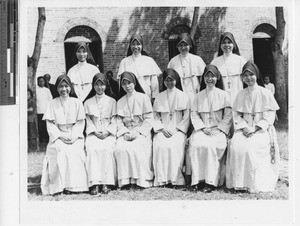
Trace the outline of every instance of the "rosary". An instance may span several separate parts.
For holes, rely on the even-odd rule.
[[[228,89],[231,89],[231,76],[229,75],[227,67],[226,62],[224,55],[223,56],[224,63],[225,65],[226,73],[226,77]]]
[[[97,106],[99,113],[99,120],[101,127],[102,130],[103,128],[103,120],[102,115],[103,103],[102,105],[101,100],[99,104],[98,99],[96,95],[95,97]]]
[[[209,126],[212,122],[212,105],[210,100],[208,96],[207,89],[204,91],[206,91],[206,95],[209,109],[210,109],[209,114],[208,121],[209,119]]]

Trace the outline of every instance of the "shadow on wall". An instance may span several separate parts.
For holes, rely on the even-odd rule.
[[[224,19],[225,15],[226,15],[227,7],[207,7],[204,12],[200,17],[199,20],[198,25],[200,28],[202,36],[199,38],[198,43],[198,55],[200,52],[200,55],[206,64],[209,64],[213,59],[218,50],[218,46],[221,33],[223,33],[225,28],[224,29],[219,27],[220,22]]]
[[[132,35],[139,34],[143,36],[144,45],[144,49],[155,61],[162,70],[166,68],[169,61],[168,41],[162,37],[162,32],[165,26],[169,23],[172,18],[178,17],[187,18],[192,21],[192,15],[185,11],[187,7],[135,7],[129,18],[129,27],[127,35],[123,40],[119,40],[119,36],[120,30],[124,23],[116,17],[113,20],[107,35],[107,42],[103,53],[104,65],[104,72],[111,70],[113,71],[115,78],[117,73],[120,62],[127,54],[128,43]],[[201,31],[201,36],[197,41],[197,54],[200,55],[207,64],[211,62],[218,49],[219,37],[224,30],[218,26],[226,14],[227,7],[208,7],[200,16],[198,25]]]
[[[182,12],[186,7],[135,7],[129,18],[129,28],[126,37],[122,40],[118,40],[120,29],[123,24],[118,18],[114,18],[107,35],[108,38],[104,52],[104,66],[105,72],[111,69],[116,77],[120,61],[126,56],[130,38],[135,34],[139,34],[143,36],[144,45],[144,49],[155,61],[162,70],[168,65],[168,41],[162,38],[162,31],[164,27],[169,21],[171,18],[181,16]]]

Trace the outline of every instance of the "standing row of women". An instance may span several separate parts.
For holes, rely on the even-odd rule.
[[[107,185],[116,185],[123,187],[133,184],[144,188],[165,185],[184,185],[183,168],[185,162],[186,166],[185,174],[192,174],[192,185],[196,188],[209,192],[217,186],[224,183],[226,177],[226,187],[252,191],[270,191],[274,189],[278,174],[278,148],[273,123],[278,106],[272,94],[257,85],[260,75],[256,66],[252,63],[242,64],[242,59],[238,64],[244,65],[237,71],[230,68],[236,66],[238,60],[231,60],[233,50],[237,48],[231,33],[224,35],[220,42],[224,54],[216,58],[215,65],[202,66],[193,63],[201,58],[188,53],[191,42],[190,36],[182,34],[178,42],[179,55],[177,60],[171,61],[168,68],[163,73],[163,91],[158,94],[156,88],[158,71],[145,73],[146,67],[156,62],[141,57],[142,42],[138,37],[131,39],[131,50],[137,56],[126,57],[121,63],[119,71],[124,70],[119,76],[120,88],[118,102],[113,99],[110,86],[105,76],[98,72],[92,79],[92,89],[85,99],[84,108],[79,99],[71,97],[75,95],[72,76],[61,76],[57,79],[56,87],[60,97],[54,99],[49,105],[44,117],[51,138],[47,148],[42,179],[42,190],[44,194],[55,194],[63,191],[72,192],[87,191],[89,186],[92,194],[98,194],[100,184],[103,192],[107,193]],[[187,132],[191,122],[194,128],[189,141],[187,155],[185,151]],[[235,97],[233,90],[242,81],[248,86]],[[229,146],[227,145],[228,136],[232,127],[232,111],[235,130]],[[222,76],[217,67],[225,68],[227,74]],[[86,119],[86,137],[85,142],[83,135],[85,117]],[[151,133],[152,127],[154,132],[153,143]],[[153,108],[150,100],[154,100]],[[137,70],[132,74],[131,69]],[[171,69],[172,65],[178,69]],[[227,162],[225,160],[227,148]],[[84,86],[78,88],[84,90]]]

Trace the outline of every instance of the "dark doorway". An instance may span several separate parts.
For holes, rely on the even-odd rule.
[[[269,74],[271,83],[275,83],[274,66],[274,62],[272,54],[271,44],[274,42],[274,37],[269,37],[271,38],[253,38],[253,50],[254,62],[258,67],[263,78],[264,77]]]
[[[96,31],[90,27],[86,26],[77,26],[71,29],[70,29],[66,35],[64,45],[65,52],[66,72],[73,66],[77,63],[77,59],[75,53],[75,47],[77,42],[80,41],[84,41],[88,42],[89,48],[93,56],[96,65],[102,73],[104,71],[103,64],[102,46],[102,42],[100,37]]]

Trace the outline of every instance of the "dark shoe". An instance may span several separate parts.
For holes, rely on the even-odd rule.
[[[198,190],[203,190],[205,186],[205,182],[199,182],[197,185]]]
[[[168,188],[174,188],[174,184],[173,186],[172,183],[169,183],[165,186]]]
[[[106,186],[108,185],[103,185],[102,190],[103,195],[104,194],[108,194],[110,191],[110,189]]]
[[[128,184],[123,186],[119,189],[124,190],[129,190],[131,188],[131,184]]]
[[[204,193],[210,193],[214,190],[214,186],[210,185],[206,185],[203,190]]]
[[[194,186],[190,186],[190,190],[191,192],[195,192],[195,194],[198,190],[198,189],[197,185],[192,185]]]
[[[99,189],[98,185],[93,185],[95,186],[92,186],[90,193],[90,195],[97,195],[99,193]]]
[[[63,190],[63,194],[67,195],[71,195],[73,193],[71,191],[67,190]]]

